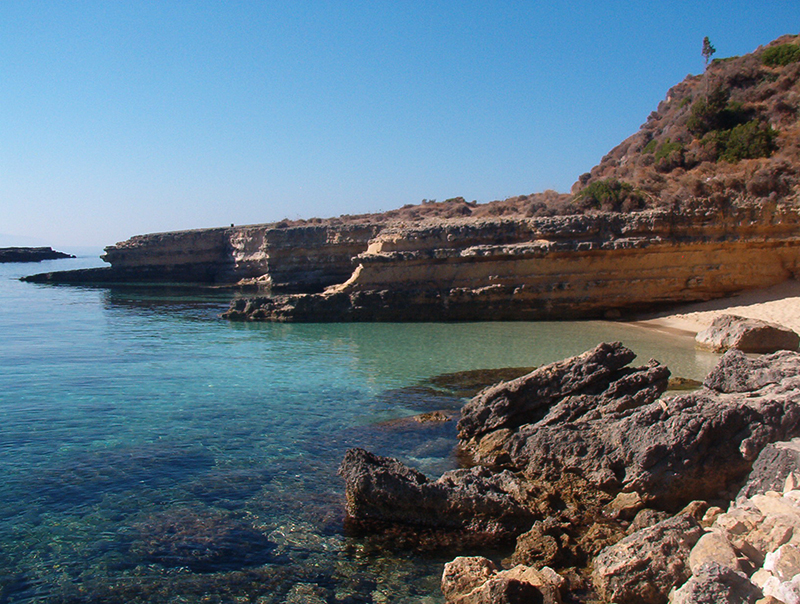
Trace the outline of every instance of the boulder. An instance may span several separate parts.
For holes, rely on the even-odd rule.
[[[447,602],[451,602],[484,584],[491,576],[497,572],[497,567],[491,560],[478,556],[467,557],[459,556],[444,566],[441,588]]]
[[[682,586],[674,591],[671,598],[671,604],[754,604],[763,597],[761,590],[749,580],[743,573],[735,571],[724,565],[712,561],[706,563],[695,569],[692,577]]]
[[[703,529],[692,516],[685,514],[668,519],[653,526],[629,535],[614,545],[607,547],[595,558],[592,576],[594,587],[604,601],[619,604],[666,604],[669,591],[674,587],[682,584],[689,578],[688,558],[690,551],[703,533]]]
[[[486,468],[476,467],[447,472],[435,481],[395,459],[378,456],[361,449],[347,450],[339,471],[346,483],[346,511],[351,521],[362,524],[376,521],[426,527],[464,530],[501,536],[518,534],[530,528],[534,520],[528,501],[530,496],[527,485],[510,471],[493,472]]]
[[[729,349],[737,349],[744,352],[757,353],[771,353],[780,350],[797,351],[800,344],[800,336],[793,331],[780,325],[755,319],[751,319],[733,315],[721,315],[715,319],[710,326],[696,335],[696,342],[700,345],[716,351],[725,351]]]

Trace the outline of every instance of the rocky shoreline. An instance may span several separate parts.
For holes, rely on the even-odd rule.
[[[515,544],[514,554],[501,562],[474,557],[458,558],[444,567],[442,588],[448,602],[647,602],[757,602],[767,595],[785,603],[800,601],[800,565],[787,566],[800,552],[793,539],[800,534],[800,507],[789,509],[800,501],[800,444],[780,444],[800,436],[800,353],[785,350],[754,358],[734,349],[726,353],[698,390],[664,397],[670,371],[655,360],[633,368],[634,354],[620,343],[604,343],[585,353],[537,369],[521,377],[484,389],[464,406],[458,425],[460,449],[473,465],[432,480],[399,462],[358,449],[348,451],[339,471],[345,481],[349,523],[377,533],[401,525],[406,531],[441,532],[453,543]]]

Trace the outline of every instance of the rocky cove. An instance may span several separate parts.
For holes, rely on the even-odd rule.
[[[402,526],[422,538],[474,544],[515,543],[513,554],[502,562],[506,570],[484,557],[459,557],[445,566],[441,587],[449,603],[534,602],[786,602],[800,602],[800,544],[800,444],[785,441],[800,436],[800,353],[785,351],[752,358],[735,349],[725,354],[697,391],[665,396],[670,370],[656,361],[630,368],[635,355],[620,343],[606,343],[575,357],[544,366],[518,378],[484,389],[463,407],[458,425],[459,446],[472,465],[432,480],[395,459],[380,457],[359,448],[348,451],[339,471],[346,483],[347,513],[353,525],[378,533]]]

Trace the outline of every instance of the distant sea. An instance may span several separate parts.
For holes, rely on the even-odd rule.
[[[434,477],[456,466],[454,422],[433,425],[401,420],[425,411],[458,409],[466,400],[431,377],[474,369],[535,366],[581,352],[604,340],[621,340],[638,353],[641,364],[654,357],[669,365],[677,376],[700,378],[715,364],[716,356],[695,350],[691,342],[628,325],[605,322],[426,324],[235,324],[217,318],[228,305],[231,293],[183,288],[107,288],[37,285],[18,282],[20,275],[103,265],[96,256],[89,257],[0,267],[0,603],[283,602],[443,602],[438,586],[443,563],[461,552],[424,550],[350,533],[343,519],[343,482],[335,473],[346,448],[357,446],[399,458]]]

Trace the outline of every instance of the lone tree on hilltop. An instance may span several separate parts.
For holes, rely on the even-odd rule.
[[[706,97],[708,94],[708,73],[707,75],[708,66],[711,56],[717,51],[710,42],[709,38],[707,35],[703,40],[702,53],[705,63],[704,73],[705,85],[705,89]]]
[[[712,46],[710,42],[709,37],[705,36],[703,40],[702,55],[704,59],[705,63],[705,68],[707,71],[708,64],[711,57],[717,50]]]

